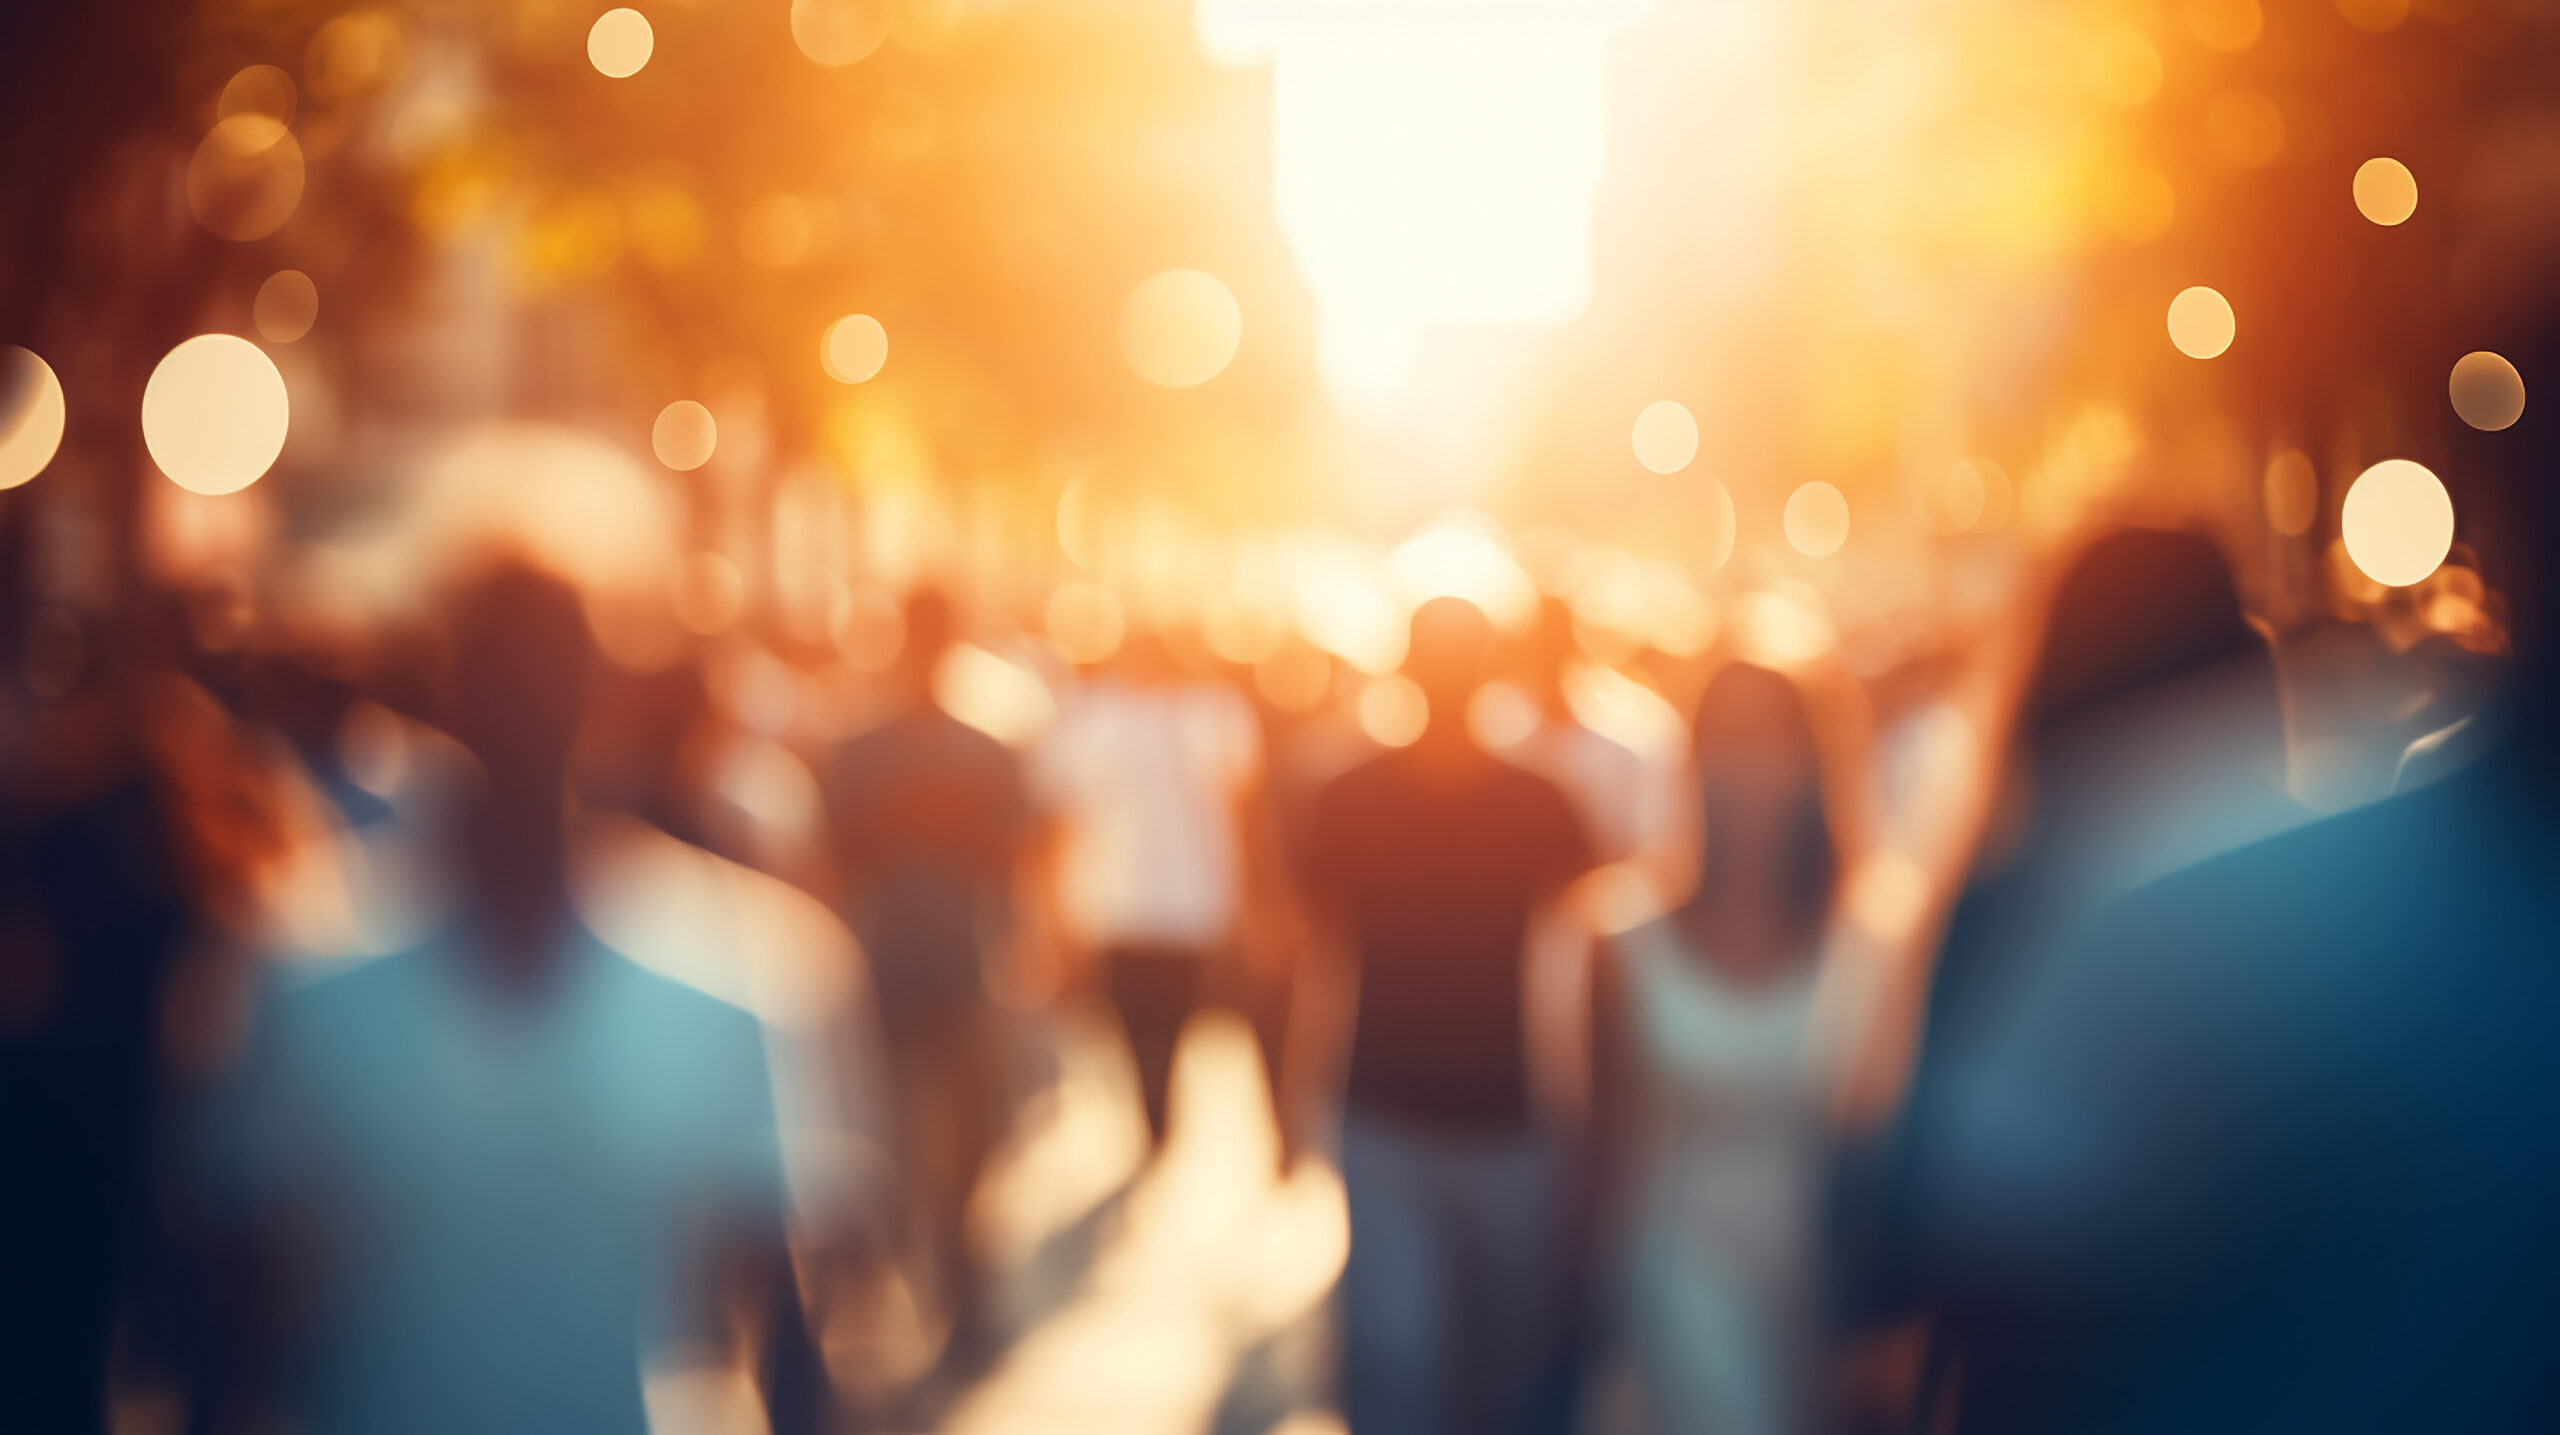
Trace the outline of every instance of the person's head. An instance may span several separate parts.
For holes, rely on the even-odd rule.
[[[1694,721],[1693,768],[1697,781],[1703,842],[1696,902],[1710,907],[1717,923],[1746,931],[1774,957],[1801,956],[1813,949],[1831,909],[1841,863],[1826,797],[1820,744],[1811,707],[1797,683],[1768,668],[1738,661],[1721,668],[1702,695]]]
[[[2266,658],[2266,644],[2245,616],[2229,565],[2217,545],[2195,533],[2126,528],[2093,541],[2071,563],[2054,593],[2041,646],[2020,716],[2019,736],[2030,748],[2091,714],[2160,684],[2246,658]],[[2255,717],[2279,725],[2271,665],[2263,672],[2263,708]],[[2266,734],[2280,739],[2280,725]]]
[[[479,761],[497,793],[545,794],[557,802],[585,710],[593,643],[578,594],[563,580],[512,560],[487,569],[458,593],[450,611],[451,660],[446,724],[453,737]]]
[[[1462,598],[1443,596],[1427,600],[1415,610],[1410,621],[1408,649],[1402,670],[1421,690],[1428,703],[1432,728],[1445,732],[1464,732],[1468,702],[1489,677],[1494,631],[1482,610]]]

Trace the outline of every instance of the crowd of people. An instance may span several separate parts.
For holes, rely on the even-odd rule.
[[[1580,723],[1563,691],[1574,617],[1555,600],[1509,632],[1461,597],[1419,603],[1402,665],[1427,714],[1398,745],[1363,736],[1336,704],[1284,711],[1179,630],[1137,632],[1074,675],[1043,730],[1005,742],[949,711],[937,677],[988,617],[920,584],[850,731],[802,754],[819,810],[789,842],[723,815],[703,753],[725,718],[696,674],[622,674],[597,653],[577,589],[520,558],[490,557],[457,581],[417,639],[355,681],[288,651],[207,653],[145,628],[42,689],[9,688],[0,1021],[8,1278],[0,1289],[0,1426],[103,1430],[110,1391],[162,1391],[194,1430],[646,1430],[641,1362],[671,1345],[736,1353],[775,1432],[925,1425],[1011,1338],[969,1211],[1037,1076],[1023,1031],[1065,1005],[1112,1015],[1152,1146],[1178,1121],[1176,1051],[1204,1009],[1232,1010],[1258,1038],[1282,1159],[1338,1165],[1350,1235],[1333,1307],[1336,1398],[1353,1435],[1441,1432],[2549,1428],[2560,1128],[2547,1120],[2560,978],[2534,920],[2553,849],[2543,633],[2521,588],[2516,673],[2447,774],[2356,812],[2318,820],[2289,796],[2277,668],[2211,540],[2133,528],[2091,541],[2061,571],[1955,854],[1933,871],[1877,836],[1876,739],[1846,675],[1734,648],[1700,661],[1682,762],[1653,762]],[[603,815],[797,890],[841,921],[834,973],[739,1005],[634,959],[589,896],[580,850]],[[431,853],[432,920],[388,955],[275,960],[276,910],[313,881],[312,833],[406,822]],[[886,1389],[854,1389],[826,1348],[884,1270],[906,1285],[939,1354]],[[385,806],[381,733],[400,732],[410,796]],[[704,960],[752,970],[758,930],[733,924]],[[773,1004],[855,992],[785,1033]],[[1508,725],[1482,720],[1497,678],[1526,701]]]

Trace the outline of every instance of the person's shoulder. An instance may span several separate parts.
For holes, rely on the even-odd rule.
[[[1503,806],[1537,813],[1543,818],[1561,817],[1579,827],[1579,820],[1572,802],[1562,785],[1547,775],[1497,754],[1488,754],[1493,765],[1485,787]]]
[[[2180,952],[2261,966],[2282,963],[2288,953],[2331,954],[2376,949],[2497,902],[2503,832],[2493,775],[2470,775],[2316,820],[2201,861],[2148,882],[2102,908],[2090,926],[2094,939],[2170,959]]]
[[[275,972],[268,991],[271,1008],[298,1018],[339,1018],[389,1003],[405,1003],[420,983],[432,975],[432,964],[442,958],[441,941],[429,941],[391,952],[309,965],[281,966]]]
[[[602,980],[617,1002],[655,1027],[671,1031],[682,1030],[704,1040],[761,1042],[761,1021],[745,1007],[640,962],[598,939],[591,939],[594,943],[591,959],[598,963]]]

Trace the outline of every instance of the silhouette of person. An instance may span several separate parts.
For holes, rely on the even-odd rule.
[[[1033,780],[1062,826],[1056,897],[1069,938],[1096,957],[1102,985],[1129,1039],[1151,1138],[1160,1147],[1165,1134],[1174,1054],[1187,1019],[1209,998],[1228,999],[1236,984],[1227,973],[1247,892],[1241,804],[1261,771],[1260,729],[1252,708],[1223,682],[1195,680],[1181,671],[1160,635],[1144,632],[1123,645],[1112,670],[1090,680],[1069,698],[1034,755]]]
[[[1308,877],[1311,899],[1335,931],[1357,986],[1340,1140],[1352,1238],[1341,1289],[1342,1406],[1354,1432],[1496,1432],[1526,1429],[1542,1417],[1558,1352],[1567,1165],[1563,1149],[1531,1109],[1523,1015],[1523,948],[1532,913],[1592,866],[1591,847],[1569,802],[1552,783],[1488,753],[1468,731],[1467,705],[1486,677],[1493,633],[1481,611],[1459,599],[1437,597],[1414,612],[1406,670],[1430,704],[1419,739],[1343,773],[1318,795]]]
[[[464,905],[453,928],[420,947],[284,989],[269,1000],[244,1068],[213,1118],[216,1183],[267,1251],[285,1323],[268,1334],[271,1366],[232,1389],[209,1425],[284,1417],[311,1431],[644,1430],[643,1359],[676,1342],[720,1338],[723,1312],[753,1310],[764,1399],[776,1429],[811,1430],[827,1417],[826,1380],[805,1327],[784,1235],[785,1192],[762,1034],[750,1014],[641,969],[578,925],[567,894],[566,783],[592,656],[578,595],[535,569],[501,563],[460,591],[452,609],[448,729],[479,766],[452,839]]]
[[[2512,691],[2481,718],[2492,736],[2472,765],[2419,790],[2246,845],[2141,885],[2060,933],[1940,1077],[1915,1087],[1885,1217],[1888,1248],[1967,1333],[1953,1427],[1965,1431],[2534,1430],[2560,1425],[2549,1292],[2560,1278],[2560,1125],[2550,1118],[2560,1079],[2560,965],[2550,960],[2548,874],[2560,852],[2560,779],[2545,734],[2560,709],[2552,616],[2555,426],[2531,414],[2478,455],[2480,471],[2506,478],[2519,668]],[[2526,363],[2560,361],[2546,328]]]
[[[1737,662],[1720,669],[1699,702],[1694,746],[1703,838],[1697,885],[1673,912],[1606,942],[1594,973],[1595,1139],[1608,1212],[1626,1222],[1609,1273],[1650,1430],[1781,1433],[1819,1428],[1820,1308],[1817,1256],[1826,1076],[1816,1003],[1841,871],[1814,722],[1803,692],[1782,674]]]
[[[1006,746],[947,713],[934,698],[934,678],[955,639],[952,607],[940,592],[919,588],[905,603],[903,643],[889,677],[896,705],[889,717],[840,746],[826,785],[845,915],[869,961],[898,1124],[901,1165],[932,1264],[929,1280],[952,1327],[955,1352],[982,1337],[979,1274],[968,1247],[964,1217],[971,1194],[1008,1121],[1005,1036],[987,986],[986,962],[1010,920],[1012,887],[1033,830],[1021,763]]]

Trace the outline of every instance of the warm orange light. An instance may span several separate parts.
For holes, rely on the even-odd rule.
[[[2458,416],[2468,425],[2481,431],[2500,431],[2519,421],[2526,403],[2526,391],[2520,372],[2504,357],[2491,351],[2473,351],[2456,362],[2449,377],[2449,396]]]
[[[2257,0],[2186,0],[2181,9],[2187,29],[2199,42],[2213,49],[2231,53],[2244,51],[2256,43],[2263,30],[2263,15]]]
[[[1827,482],[1815,481],[1799,486],[1787,500],[1782,523],[1789,544],[1805,556],[1818,558],[1832,555],[1844,545],[1850,529],[1850,509],[1842,491]]]
[[[1051,596],[1045,610],[1045,625],[1052,643],[1063,658],[1080,666],[1102,662],[1119,648],[1127,628],[1122,606],[1110,591],[1091,581],[1079,580],[1061,585]]]
[[[2307,532],[2317,519],[2319,493],[2315,471],[2309,458],[2298,450],[2285,449],[2272,456],[2263,479],[2263,499],[2270,526],[2277,534],[2295,538]]]
[[[386,79],[396,66],[401,41],[397,23],[381,9],[363,9],[346,12],[321,27],[305,49],[304,74],[314,100],[336,103]]]
[[[166,476],[188,490],[209,495],[229,494],[252,484],[273,465],[289,431],[290,405],[283,379],[273,362],[256,345],[234,335],[206,334],[184,341],[162,358],[145,386],[140,419],[148,452]]]
[[[1197,270],[1177,269],[1160,272],[1141,282],[1126,299],[1120,316],[1120,343],[1125,360],[1141,378],[1164,387],[1183,388],[1206,382],[1225,369],[1239,347],[1242,327],[1240,307],[1226,285],[1214,276]]]
[[[2348,24],[2371,33],[2383,33],[2395,28],[2405,20],[2410,10],[2409,0],[2335,0],[2335,9]]]
[[[794,43],[807,58],[822,66],[833,68],[852,65],[875,52],[888,35],[894,14],[888,0],[791,0],[789,22]]]
[[[17,487],[31,480],[49,464],[59,447],[66,421],[66,401],[57,376],[42,358],[21,346],[0,347],[0,490]]]
[[[665,406],[654,421],[651,437],[652,451],[669,468],[686,471],[699,468],[711,458],[717,446],[717,426],[708,408],[695,400],[678,400]]]
[[[316,286],[309,276],[298,270],[286,269],[271,275],[260,287],[253,302],[253,322],[261,337],[274,344],[292,343],[305,335],[316,321],[319,299]]]
[[[2349,557],[2362,573],[2387,587],[2406,587],[2426,579],[2439,567],[2450,550],[2455,530],[2455,515],[2448,491],[2436,474],[2412,460],[2396,458],[2379,462],[2366,469],[2349,489],[2341,510],[2341,535]]]
[[[227,119],[236,115],[249,114],[268,117],[283,125],[291,125],[296,113],[296,88],[287,73],[275,65],[259,64],[240,69],[226,84],[217,102],[216,113],[218,119]]]
[[[678,568],[669,597],[678,622],[695,634],[707,636],[725,631],[735,623],[744,605],[744,582],[736,564],[721,553],[706,551],[690,555]]]
[[[1632,431],[1633,448],[1639,463],[1658,474],[1676,473],[1693,461],[1699,442],[1696,422],[1688,409],[1676,401],[1665,399],[1648,404],[1637,416]]]
[[[2082,75],[2089,88],[2108,103],[2132,108],[2150,100],[2162,81],[2162,65],[2157,49],[2142,34],[2128,27],[2114,26],[2091,38],[2082,52]]]
[[[1391,673],[1375,676],[1362,685],[1356,705],[1356,718],[1364,734],[1386,747],[1405,747],[1419,738],[1429,722],[1429,702],[1418,684],[1403,675]]]
[[[2158,238],[2169,229],[2176,215],[2176,193],[2169,179],[2154,168],[2142,167],[2110,173],[2100,184],[2096,206],[2101,222],[2118,237],[2137,242]]]
[[[2397,226],[2411,217],[2418,203],[2418,189],[2413,173],[2400,161],[2386,156],[2368,160],[2357,169],[2352,184],[2352,193],[2359,212],[2372,223],[2387,227]]]
[[[2272,99],[2256,91],[2240,90],[2221,95],[2208,106],[2205,116],[2206,139],[2218,157],[2238,168],[2261,168],[2275,161],[2284,151],[2287,134],[2282,114]]]
[[[770,194],[752,203],[740,217],[738,238],[741,255],[761,268],[786,269],[799,265],[811,256],[819,236],[819,216],[813,204],[797,194]]]
[[[305,186],[305,162],[299,143],[279,119],[260,113],[238,113],[219,121],[197,146],[186,174],[186,195],[190,211],[207,230],[228,240],[247,241],[263,238],[279,229],[297,208]]]
[[[2174,345],[2184,355],[2201,360],[2210,360],[2227,351],[2236,336],[2236,317],[2229,302],[2216,290],[2207,286],[2192,286],[2179,292],[2167,310],[2167,329]]]
[[[587,38],[587,53],[591,63],[598,72],[610,78],[626,78],[639,72],[650,61],[654,48],[654,32],[647,18],[634,8],[622,7],[605,11],[592,25]]]
[[[840,319],[828,328],[821,343],[821,365],[827,374],[841,384],[859,384],[877,375],[884,366],[888,355],[888,336],[880,321],[866,314],[853,314]]]

